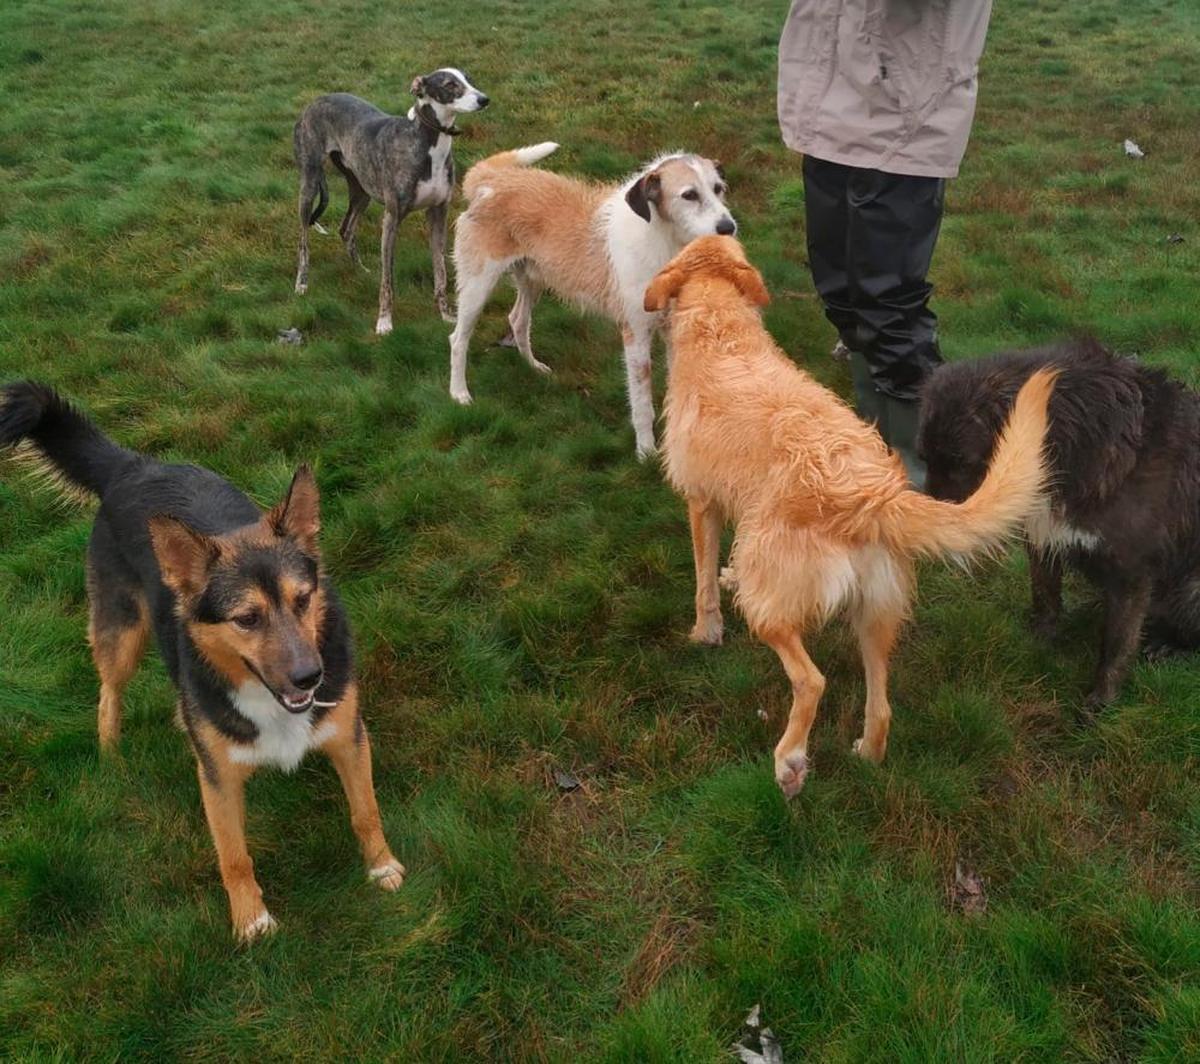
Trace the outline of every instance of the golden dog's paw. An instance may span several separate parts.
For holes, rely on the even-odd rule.
[[[390,892],[398,889],[403,883],[406,870],[403,865],[393,858],[371,869],[368,873],[368,878],[375,883],[382,889]]]
[[[235,937],[240,944],[247,944],[273,934],[277,929],[277,922],[266,909],[262,909],[260,912],[240,922],[235,921],[234,926]]]
[[[732,566],[725,566],[720,569],[718,580],[719,587],[730,592],[736,591],[737,587],[737,578],[735,570]]]
[[[723,619],[718,615],[715,617],[698,620],[689,634],[689,639],[693,642],[704,645],[719,646],[723,641]]]
[[[803,786],[810,767],[810,762],[804,750],[794,750],[784,755],[776,755],[775,772],[776,780],[784,796],[789,799],[799,793]]]
[[[854,741],[852,752],[859,757],[876,764],[882,763],[884,756],[884,750],[879,748],[869,747],[865,746],[865,738],[860,738]]]

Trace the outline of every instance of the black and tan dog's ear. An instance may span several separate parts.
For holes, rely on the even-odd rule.
[[[626,194],[625,199],[630,208],[647,222],[651,222],[652,218],[649,205],[659,206],[661,199],[661,174],[655,171],[645,175],[632,185]]]
[[[311,469],[306,463],[297,469],[285,498],[267,514],[267,523],[278,536],[294,538],[309,550],[315,550],[317,538],[320,530],[319,501],[319,491]]]
[[[166,516],[155,516],[149,520],[148,527],[152,548],[158,563],[163,582],[178,595],[185,597],[196,595],[204,589],[210,568],[220,555],[220,547],[213,539],[196,531],[178,519]]]
[[[672,298],[676,296],[686,277],[686,271],[680,265],[667,265],[651,282],[644,295],[643,309],[648,312],[656,312],[665,309]]]
[[[418,76],[411,82],[410,90],[413,95],[419,97],[423,94],[424,88],[424,77]]]
[[[742,263],[736,265],[732,272],[732,278],[737,289],[753,304],[761,307],[770,304],[771,298],[760,272],[749,264]]]

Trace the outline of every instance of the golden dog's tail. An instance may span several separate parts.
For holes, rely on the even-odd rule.
[[[879,515],[881,538],[895,549],[911,554],[951,554],[961,559],[1000,548],[1032,510],[1045,487],[1048,471],[1043,448],[1048,421],[1047,409],[1058,371],[1044,368],[1033,374],[1019,391],[1013,410],[994,451],[986,476],[974,494],[959,504],[936,500],[916,491],[907,491],[895,497]]]
[[[500,169],[510,167],[528,167],[553,153],[560,146],[555,142],[544,142],[539,144],[498,153],[481,160],[469,169],[463,180],[463,191],[468,202],[473,200],[483,181]]]

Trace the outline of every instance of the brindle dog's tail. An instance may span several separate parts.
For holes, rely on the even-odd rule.
[[[0,389],[0,449],[17,448],[19,455],[28,459],[61,490],[70,495],[93,495],[102,497],[116,476],[139,460],[139,456],[117,445],[51,387],[41,382],[27,380],[10,384]]]
[[[323,171],[321,171],[318,187],[318,199],[308,218],[307,223],[310,226],[316,223],[323,213],[328,204],[329,200],[326,177]]]

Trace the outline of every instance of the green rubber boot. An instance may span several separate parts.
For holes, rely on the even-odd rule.
[[[918,458],[916,446],[919,417],[919,403],[915,400],[903,400],[887,394],[877,389],[864,356],[859,352],[851,351],[850,360],[856,410],[862,419],[874,423],[886,443],[900,455],[912,486],[923,492],[926,478],[926,467]]]

